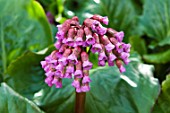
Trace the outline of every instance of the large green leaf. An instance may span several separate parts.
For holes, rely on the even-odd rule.
[[[160,63],[164,64],[168,62],[170,62],[170,56],[169,58],[170,54],[170,50],[166,50],[166,51],[158,53],[152,54],[150,54],[144,55],[144,59],[148,62],[151,63],[155,63],[160,64]]]
[[[34,97],[33,101],[42,109],[47,113],[74,113],[74,106],[75,96],[74,89],[71,85],[72,80],[65,79],[61,82],[63,82],[63,85],[61,89],[57,89],[53,86],[54,87],[48,87],[46,84],[46,87],[42,89],[34,95]]]
[[[29,98],[30,99],[32,98],[35,92],[39,91],[42,87],[43,80],[45,76],[44,75],[43,71],[41,70],[40,61],[43,60],[44,56],[40,55],[36,55],[36,54],[31,52],[27,52],[12,62],[9,66],[7,70],[5,78],[4,77],[6,83],[8,84],[16,91],[25,96]]]
[[[159,46],[168,45],[166,44],[170,45],[170,13],[169,6],[170,8],[170,1],[168,0],[145,0],[144,7],[144,11],[140,22],[143,32],[156,41]]]
[[[162,84],[162,90],[156,103],[153,109],[152,113],[170,113],[170,107],[169,109],[170,103],[170,74],[169,76],[168,74],[166,79]]]
[[[4,77],[6,83],[8,84],[14,89],[21,94],[26,97],[30,99],[32,99],[35,93],[45,86],[44,81],[45,77],[42,67],[41,69],[40,61],[44,59],[45,55],[47,55],[55,48],[52,46],[47,49],[44,50],[37,53],[29,52],[24,53],[24,54],[15,60],[11,63],[10,64],[5,74],[6,74],[5,79]]]
[[[109,27],[115,28],[117,30],[124,30],[126,34],[127,35],[131,33],[133,28],[136,27],[136,20],[138,15],[141,11],[141,7],[138,6],[136,2],[133,1],[135,0],[85,0],[81,1],[75,0],[69,1],[71,0],[66,0],[64,5],[66,10],[65,11],[66,14],[71,16],[75,15],[79,17],[80,17],[81,22],[86,18],[91,16],[93,14],[99,14],[104,16],[108,16],[109,20]]]
[[[157,79],[152,78],[152,67],[148,65],[143,64],[139,64],[134,62],[127,66],[126,65],[127,71],[126,73],[120,75],[116,68],[117,67],[108,67],[96,69],[91,72],[92,81],[91,86],[91,90],[88,94],[87,92],[86,111],[88,113],[150,113],[150,111],[158,95],[159,91],[159,85]]]
[[[91,91],[87,93],[86,104],[86,112],[89,113],[122,113],[148,113],[153,105],[156,98],[157,98],[159,91],[159,85],[157,79],[153,79],[152,72],[153,66],[143,64],[136,60],[131,63],[127,66],[126,65],[127,71],[123,75],[119,73],[117,67],[111,67],[97,68],[89,72],[92,79],[91,86]],[[7,70],[8,78],[4,80],[15,90],[24,96],[34,101],[43,110],[48,113],[72,113],[74,110],[74,106],[75,94],[74,89],[71,85],[72,80],[63,79],[63,89],[57,89],[54,87],[51,88],[44,84],[44,80],[45,76],[39,64],[40,60],[45,56],[32,53],[26,53],[11,64]],[[28,61],[24,59],[30,59]]]
[[[0,55],[2,58],[2,60],[0,60],[0,68],[4,67],[0,74],[4,72],[11,61],[18,57],[19,55],[28,50],[35,51],[41,50],[42,49],[46,47],[50,44],[52,43],[52,37],[50,27],[47,20],[44,12],[42,8],[37,2],[30,0],[11,0],[7,1],[5,0],[1,0],[0,3],[0,9],[1,7],[0,14],[0,46],[1,44],[0,51]]]
[[[116,67],[111,67],[97,68],[91,71],[90,75],[92,79],[90,92],[87,93],[86,102],[85,112],[88,113],[149,113],[154,104],[159,92],[159,84],[157,80],[158,79],[153,78],[152,73],[152,71],[153,67],[151,66],[135,62],[133,62],[128,66],[126,66],[127,70],[127,72],[123,75],[119,73]],[[42,109],[48,113],[69,113],[73,112],[74,108],[75,93],[74,92],[73,88],[71,86],[71,82],[70,80],[66,81],[64,80],[63,86],[64,85],[63,89],[56,89],[52,86],[51,90],[48,88],[40,90],[36,95],[34,99],[34,103],[35,101]]]
[[[23,97],[16,92],[12,89],[5,83],[1,83],[0,86],[0,113],[45,113],[39,109],[35,104],[36,103],[34,103]]]

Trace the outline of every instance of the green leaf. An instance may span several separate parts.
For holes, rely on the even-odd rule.
[[[170,107],[169,109],[170,103],[170,75],[167,75],[166,79],[162,84],[162,90],[156,103],[153,109],[152,113],[169,113],[170,111]]]
[[[159,84],[157,79],[153,78],[152,72],[153,66],[143,64],[135,62],[132,62],[130,65],[126,66],[127,70],[127,72],[123,75],[119,73],[117,68],[115,67],[111,67],[97,68],[90,71],[90,74],[92,81],[90,84],[91,88],[90,92],[87,92],[86,102],[85,113],[149,113],[158,95],[159,91]],[[55,89],[55,87],[50,88],[46,88],[41,90],[35,94],[34,102],[38,104],[42,109],[48,113],[70,113],[74,111],[74,106],[75,96],[74,89],[71,85],[71,80],[66,81],[65,79],[63,85],[63,89]]]
[[[157,41],[157,43],[159,46],[170,45],[170,30],[169,32],[170,26],[170,11],[169,9],[170,5],[170,1],[168,0],[145,0],[144,6],[144,10],[143,14],[141,18],[140,24],[142,27],[143,32],[147,34],[150,37]]]
[[[63,82],[63,85],[61,89],[58,89],[53,86],[54,87],[49,87],[46,85],[47,86],[39,91],[40,92],[35,93],[33,101],[41,108],[47,113],[74,113],[74,107],[75,95],[74,91],[75,91],[73,87],[71,85],[72,80],[70,79],[65,79],[61,82]]]
[[[97,68],[90,71],[90,74],[92,81],[90,84],[92,89],[87,93],[86,104],[86,113],[96,113],[100,112],[105,113],[148,113],[153,105],[156,98],[157,98],[159,90],[159,85],[157,79],[153,79],[152,72],[153,66],[143,64],[136,60],[131,62],[127,67],[126,65],[127,72],[123,74],[119,74],[117,67],[111,67]],[[68,80],[69,79],[63,79],[63,88],[57,90],[55,87],[49,88],[44,82],[45,75],[44,75],[39,63],[44,56],[39,54],[40,55],[30,52],[28,52],[20,57],[10,65],[7,72],[8,78],[5,79],[7,83],[19,93],[34,101],[42,110],[48,113],[70,113],[74,112],[75,90],[71,85],[72,79]],[[44,54],[43,50],[41,53]],[[24,59],[30,59],[28,60]]]
[[[169,59],[170,54],[170,50],[168,50],[163,52],[152,54],[143,55],[145,56],[143,57],[144,59],[145,60],[149,63],[155,63],[160,64],[160,63],[164,64],[168,62],[170,62],[170,57]]]
[[[11,0],[7,1],[5,0],[1,0],[0,3],[1,10],[0,11],[0,46],[1,44],[0,51],[0,57],[2,57],[2,62],[0,59],[0,68],[2,68],[3,66],[2,74],[5,72],[7,67],[11,61],[15,59],[23,53],[28,50],[34,51],[38,51],[41,50],[46,47],[50,44],[52,43],[52,36],[50,28],[44,12],[42,8],[37,2],[30,0],[24,1],[26,0],[19,0],[21,1],[15,0]]]
[[[45,77],[43,69],[41,68],[40,61],[44,60],[45,55],[47,55],[55,48],[52,46],[47,49],[44,50],[37,53],[29,52],[24,53],[24,54],[15,60],[11,63],[10,64],[6,72],[5,80],[7,84],[11,86],[14,90],[18,92],[22,95],[30,99],[32,99],[35,93],[44,87],[45,87],[45,85],[44,81]]]
[[[93,69],[98,68],[98,54],[96,54],[90,53],[89,56],[90,63],[91,61],[93,64],[92,70]]]
[[[154,104],[156,98],[157,98],[159,90],[159,84],[157,80],[153,78],[152,73],[152,66],[137,63],[133,62],[128,66],[126,66],[127,72],[124,72],[126,73],[120,75],[116,67],[108,67],[96,69],[92,71],[91,72],[92,81],[91,86],[91,91],[87,93],[86,108],[86,112],[89,113],[149,113],[151,109]]]
[[[87,0],[79,1],[75,0],[69,1],[71,0],[66,0],[65,5],[64,3],[65,10],[66,8],[65,13],[68,14],[68,15],[73,13],[75,15],[79,17],[80,17],[81,22],[86,18],[91,16],[93,14],[99,14],[103,16],[108,16],[109,20],[109,27],[111,27],[117,30],[121,30],[125,31],[126,36],[127,35],[131,33],[133,28],[136,27],[136,21],[137,17],[141,11],[141,8],[138,6],[136,4],[133,0],[96,0]],[[69,15],[72,16],[74,15]]]
[[[3,113],[45,113],[39,109],[34,103],[23,97],[16,92],[5,83],[1,83],[0,88],[0,112]]]
[[[141,55],[148,53],[147,52],[146,44],[144,40],[144,39],[141,38],[137,36],[131,36],[129,39],[129,41],[131,45],[131,51],[134,50],[132,51],[136,51]]]
[[[9,66],[7,70],[5,78],[4,78],[7,83],[8,84],[16,91],[30,99],[32,98],[35,92],[39,91],[42,87],[43,81],[45,77],[44,74],[43,70],[42,70],[40,65],[40,61],[43,60],[44,56],[42,55],[38,55],[34,53],[30,52],[27,52],[12,62]]]

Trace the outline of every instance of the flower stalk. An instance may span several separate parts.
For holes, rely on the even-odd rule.
[[[84,113],[85,107],[85,103],[86,93],[85,92],[81,92],[81,93],[76,92],[76,96],[75,105],[75,113]]]

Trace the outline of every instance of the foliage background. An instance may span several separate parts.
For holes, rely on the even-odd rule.
[[[121,75],[116,68],[107,66],[103,68],[98,68],[95,60],[96,56],[92,55],[90,60],[94,63],[94,66],[90,73],[92,80],[91,87],[91,91],[87,93],[85,111],[87,113],[166,113],[170,113],[170,29],[170,0],[39,0],[35,1],[31,0],[1,0],[0,3],[0,71],[0,113],[74,113],[74,106],[75,94],[74,89],[71,85],[71,80],[64,80],[63,89],[49,88],[44,82],[45,75],[40,65],[40,61],[54,49],[53,44],[55,41],[54,37],[57,30],[56,25],[64,22],[68,18],[70,18],[75,15],[79,17],[81,22],[86,18],[94,14],[98,14],[109,17],[109,26],[119,31],[125,31],[125,36],[124,41],[132,45],[130,58],[132,62],[127,67],[126,65],[127,71]],[[51,12],[53,21],[50,25],[46,16],[46,12]]]

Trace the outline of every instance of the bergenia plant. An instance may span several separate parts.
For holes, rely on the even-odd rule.
[[[65,78],[71,79],[74,78],[72,85],[76,90],[77,93],[86,92],[90,90],[89,82],[90,84],[91,80],[89,76],[89,70],[92,69],[93,64],[89,59],[89,54],[98,54],[98,66],[104,66],[108,63],[108,66],[112,66],[116,65],[121,73],[125,72],[126,69],[124,68],[123,63],[126,65],[130,62],[128,58],[130,55],[129,56],[130,48],[130,44],[126,44],[122,41],[124,36],[124,32],[122,31],[119,32],[111,28],[107,28],[101,25],[103,24],[108,25],[109,21],[107,17],[103,17],[99,15],[94,15],[90,18],[85,19],[82,25],[80,25],[78,17],[76,16],[71,19],[66,20],[62,25],[57,25],[58,29],[58,31],[56,35],[56,39],[57,39],[56,43],[54,44],[56,48],[50,55],[46,57],[44,61],[41,61],[42,68],[44,69],[46,77],[45,81],[51,88],[54,84],[56,88],[62,88],[62,79]]]

